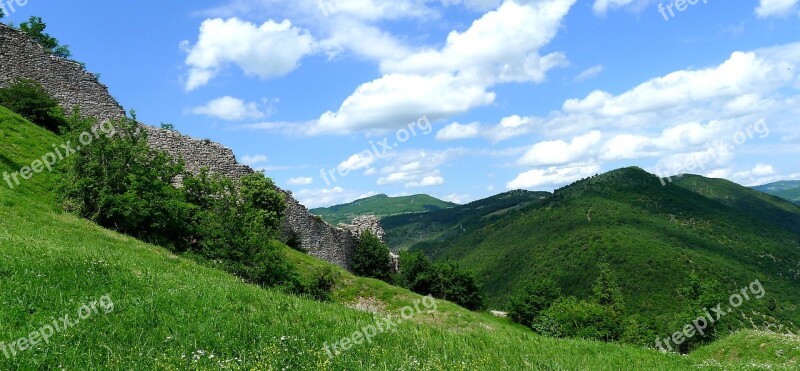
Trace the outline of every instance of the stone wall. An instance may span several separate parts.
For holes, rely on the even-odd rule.
[[[94,75],[84,70],[80,64],[53,56],[21,32],[0,23],[0,86],[7,86],[14,78],[27,78],[38,82],[68,110],[78,107],[83,115],[111,121],[125,116],[124,110],[110,94],[107,87],[99,82]],[[350,267],[353,249],[362,230],[369,230],[383,239],[384,231],[375,217],[362,217],[354,221],[353,225],[342,228],[334,227],[313,215],[288,192],[280,189],[285,194],[288,205],[283,225],[283,238],[311,255],[346,268]],[[195,173],[203,168],[234,178],[253,173],[252,169],[237,162],[232,150],[214,142],[195,139],[175,132],[143,125],[147,132],[150,145],[186,162],[187,169]]]

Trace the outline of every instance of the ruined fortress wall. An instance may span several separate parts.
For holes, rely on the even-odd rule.
[[[83,115],[111,121],[125,116],[124,110],[110,94],[107,87],[99,82],[94,75],[84,70],[80,64],[53,56],[21,32],[0,23],[0,86],[7,86],[14,78],[27,78],[38,82],[68,110],[78,107]],[[281,190],[285,195],[288,205],[283,224],[283,236],[286,240],[293,239],[298,247],[311,255],[346,268],[350,267],[352,255],[359,233],[367,228],[380,237],[384,234],[376,218],[358,218],[352,226],[341,228],[334,227],[314,216],[288,192]],[[162,150],[174,157],[184,159],[188,171],[196,172],[203,168],[228,176],[236,178],[252,173],[252,169],[237,162],[232,150],[214,142],[195,139],[176,132],[143,126],[147,130],[149,144],[154,148]]]

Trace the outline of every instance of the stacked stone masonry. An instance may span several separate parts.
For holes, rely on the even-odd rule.
[[[102,121],[119,119],[125,116],[124,108],[110,95],[107,87],[99,82],[96,76],[84,70],[80,64],[53,56],[21,32],[0,23],[0,87],[6,86],[15,79],[22,78],[33,80],[41,84],[68,112],[77,106],[83,116],[96,118]],[[334,227],[313,215],[288,192],[280,190],[286,197],[288,206],[285,214],[282,237],[309,254],[345,268],[350,268],[353,250],[362,231],[368,230],[384,240],[384,231],[375,217],[359,217],[350,226]],[[238,163],[231,149],[207,140],[198,140],[175,132],[142,125],[148,131],[148,140],[151,147],[164,151],[174,157],[184,159],[188,171],[196,172],[203,168],[237,179],[244,175],[255,172],[249,167]]]

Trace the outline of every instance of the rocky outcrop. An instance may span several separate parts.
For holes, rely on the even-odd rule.
[[[53,56],[22,33],[0,23],[0,86],[6,86],[15,78],[26,78],[38,82],[69,111],[77,107],[83,115],[97,118],[102,121],[118,119],[126,116],[123,108],[110,94],[107,87],[99,82],[96,76],[84,70],[80,64]],[[369,230],[383,239],[384,232],[376,218],[357,218],[352,225],[345,228],[334,227],[313,215],[288,192],[281,190],[286,197],[288,205],[283,223],[283,236],[287,242],[309,254],[346,268],[350,267],[352,254],[361,231]],[[147,132],[149,145],[184,160],[189,171],[196,172],[203,168],[237,179],[244,175],[253,173],[253,169],[237,162],[232,150],[217,143],[192,138],[173,131],[164,130],[143,125]]]

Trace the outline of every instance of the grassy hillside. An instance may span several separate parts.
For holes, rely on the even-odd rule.
[[[446,209],[457,206],[457,204],[440,200],[428,195],[423,194],[410,196],[396,197],[391,197],[383,194],[357,200],[350,203],[324,208],[320,208],[309,210],[312,214],[320,216],[326,221],[332,224],[336,225],[340,223],[350,223],[356,217],[366,215],[373,215],[379,218],[383,218],[389,216],[408,213],[432,211]]]
[[[755,189],[761,192],[776,196],[792,202],[796,204],[800,204],[800,180],[796,181],[782,181],[759,186],[753,187]]]
[[[597,274],[597,261],[605,260],[618,272],[628,308],[662,325],[667,323],[685,306],[677,291],[692,270],[702,277],[714,278],[732,293],[758,278],[769,294],[767,299],[750,302],[740,315],[739,322],[744,327],[779,320],[787,325],[800,323],[800,269],[800,224],[792,224],[800,214],[800,207],[768,196],[763,199],[755,192],[726,181],[689,177],[683,182],[662,186],[654,176],[636,168],[628,168],[593,177],[556,191],[548,200],[508,213],[498,220],[489,220],[447,240],[418,243],[412,250],[423,250],[436,260],[455,260],[476,272],[484,283],[492,305],[503,308],[509,294],[528,280],[552,278],[570,295],[588,297]],[[767,309],[766,305],[771,299],[779,303],[774,311]],[[703,195],[690,189],[701,185],[707,189]]]
[[[501,194],[485,199],[447,209],[423,213],[417,213],[400,215],[384,218],[381,223],[386,233],[386,238],[389,246],[396,250],[405,250],[417,243],[424,241],[433,241],[442,240],[459,235],[466,231],[471,230],[490,221],[500,218],[509,213],[540,202],[551,194],[544,192],[532,192],[519,190]]]
[[[434,313],[417,315],[390,332],[375,337],[372,343],[357,346],[331,360],[322,345],[335,342],[374,321],[373,314],[351,308],[368,304],[382,315],[398,313],[398,309],[420,299],[418,295],[373,280],[358,278],[342,271],[333,303],[321,303],[242,283],[239,279],[174,255],[165,250],[104,229],[59,210],[50,191],[55,184],[51,174],[41,173],[13,190],[0,186],[0,297],[0,341],[5,346],[66,316],[75,323],[82,306],[104,297],[113,304],[49,338],[47,344],[42,343],[7,359],[0,349],[0,369],[292,369],[305,370],[328,369],[577,369],[587,367],[610,370],[625,367],[672,369],[684,369],[705,360],[661,354],[655,351],[595,342],[541,338],[505,320],[466,311],[442,300]],[[52,144],[61,144],[60,138],[28,123],[0,107],[0,172],[15,171],[50,150]],[[296,252],[290,252],[304,273],[326,264]]]
[[[483,369],[588,369],[599,370],[644,369],[678,370],[717,367],[749,369],[753,363],[776,370],[796,367],[797,340],[760,333],[743,333],[714,348],[708,347],[686,357],[629,346],[579,340],[559,340],[539,336],[507,320],[468,311],[444,301],[438,301],[434,312],[421,314],[330,360],[323,347],[375,322],[374,314],[400,316],[400,309],[420,301],[420,296],[378,281],[356,277],[340,269],[333,303],[322,303],[250,285],[223,272],[199,265],[163,249],[104,229],[72,215],[61,212],[52,193],[57,178],[43,172],[13,189],[0,187],[0,338],[0,370],[67,369],[164,369],[331,370],[400,369],[462,370]],[[58,136],[34,126],[0,107],[0,172],[14,172],[63,142]],[[72,326],[54,333],[47,341],[7,358],[4,353],[12,342],[55,323],[62,325],[66,314]],[[305,275],[328,264],[284,247]],[[105,305],[81,320],[82,306],[100,300]],[[758,344],[771,352],[752,352],[742,347]]]

